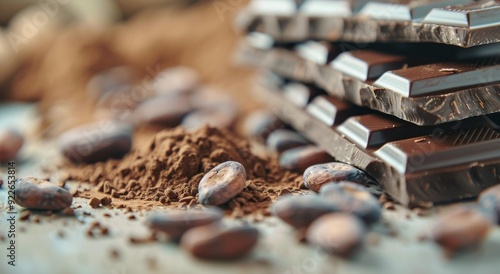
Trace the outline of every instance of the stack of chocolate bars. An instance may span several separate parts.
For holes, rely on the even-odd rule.
[[[261,67],[263,72],[258,88],[259,96],[285,121],[330,153],[336,160],[351,164],[364,170],[379,182],[386,192],[400,203],[410,206],[426,206],[476,197],[481,190],[500,182],[500,1],[442,0],[398,0],[376,1],[354,0],[253,0],[238,18],[238,26],[248,33],[247,42],[239,54],[240,61]]]

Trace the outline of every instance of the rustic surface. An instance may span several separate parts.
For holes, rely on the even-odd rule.
[[[6,261],[6,242],[0,242],[0,273],[39,273],[43,274],[70,273],[103,273],[118,274],[141,273],[353,273],[493,273],[498,269],[498,254],[500,250],[500,229],[496,228],[489,236],[485,244],[478,250],[462,254],[451,260],[446,259],[440,249],[431,242],[420,242],[417,237],[428,227],[433,216],[421,217],[398,206],[396,211],[383,211],[383,221],[377,224],[371,230],[379,235],[379,241],[362,249],[360,253],[350,261],[331,256],[325,256],[313,247],[298,243],[291,228],[274,218],[267,218],[257,224],[263,236],[255,250],[247,257],[239,261],[227,263],[214,263],[197,260],[173,244],[154,243],[132,244],[129,239],[132,235],[140,238],[149,236],[149,231],[145,224],[145,218],[150,212],[144,210],[137,212],[127,213],[120,209],[97,208],[93,209],[88,206],[88,200],[83,198],[75,198],[74,204],[83,206],[75,211],[76,217],[61,217],[56,219],[32,213],[30,218],[40,218],[40,223],[17,221],[17,267],[10,267]],[[49,141],[39,141],[30,139],[17,162],[17,176],[42,176],[41,164],[53,162],[58,157],[53,143]],[[25,123],[33,119],[33,109],[29,107],[12,107],[0,106],[0,126],[15,123],[26,126],[26,132],[33,124]],[[90,238],[85,234],[91,223],[96,220],[109,229],[109,235]],[[0,191],[0,235],[6,236],[6,193],[5,188]],[[6,179],[5,164],[0,171],[0,178]],[[131,214],[136,215],[136,220],[128,219]],[[230,222],[243,222],[240,220],[224,220]],[[87,212],[92,215],[88,216],[82,212]],[[18,208],[18,217],[22,209]]]

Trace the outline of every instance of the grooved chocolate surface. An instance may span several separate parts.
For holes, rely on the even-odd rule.
[[[448,124],[429,127],[423,131],[419,131],[420,127],[374,113],[362,116],[353,116],[339,125],[333,126],[307,111],[292,104],[283,103],[284,98],[279,86],[270,85],[263,81],[258,90],[268,105],[283,119],[327,151],[338,161],[348,163],[364,170],[379,182],[386,192],[402,204],[410,206],[422,206],[459,200],[477,196],[481,190],[500,182],[500,176],[497,172],[500,168],[500,134],[496,126],[499,118],[495,115],[488,117],[478,117]],[[351,125],[353,122],[368,132],[367,142],[374,140],[367,148],[360,142],[353,141],[356,137]],[[340,106],[345,107],[349,103],[342,102]],[[375,119],[372,115],[378,115]]]
[[[323,65],[305,61],[292,51],[283,49],[274,49],[261,59],[264,66],[281,76],[287,79],[313,84],[324,90],[329,94],[357,105],[366,107],[395,116],[403,120],[420,125],[434,125],[492,113],[500,112],[500,67],[498,58],[487,58],[471,59],[467,61],[440,62],[418,65],[410,61],[404,64],[398,69],[374,73],[382,76],[364,81],[358,79],[370,75],[366,72],[374,68],[372,64],[379,64],[384,60],[388,60],[387,53],[377,54],[371,51],[370,58],[354,58],[359,53],[367,50],[362,50],[341,54],[328,65]],[[473,51],[467,53],[472,55],[483,56],[484,52]],[[353,66],[349,63],[355,59],[360,66]],[[347,63],[343,57],[348,54],[350,59]],[[343,65],[335,68],[335,63]],[[367,60],[371,58],[382,60]],[[384,65],[377,65],[381,69]],[[485,51],[490,52],[491,48]]]
[[[476,1],[468,0],[445,0],[433,1],[429,0],[393,1],[359,1],[339,0],[335,1],[315,0],[300,1],[300,6],[293,0],[272,1],[260,0],[253,0],[248,7],[240,13],[237,22],[240,28],[248,32],[257,31],[269,34],[279,41],[299,41],[309,39],[320,39],[330,41],[373,42],[379,41],[388,42],[404,41],[409,42],[433,42],[468,47],[500,42],[500,2],[489,0]]]

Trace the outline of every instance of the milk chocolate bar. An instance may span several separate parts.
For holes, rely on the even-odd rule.
[[[375,111],[362,111],[357,107],[324,94],[317,95],[305,106],[289,100],[291,94],[285,95],[286,86],[300,84],[274,80],[270,81],[266,78],[259,86],[258,91],[263,99],[278,116],[328,152],[338,161],[351,164],[365,171],[380,183],[386,192],[400,203],[411,207],[450,202],[475,197],[481,190],[500,182],[500,118],[500,114],[486,115],[433,126],[418,126]],[[298,96],[303,97],[303,89]]]
[[[249,5],[240,15],[237,21],[239,27],[249,32],[257,31],[268,34],[277,40],[286,42],[313,39],[332,41],[371,42],[393,42],[397,41],[416,42],[432,42],[467,47],[500,42],[500,37],[497,35],[500,29],[500,2],[492,0],[475,1],[471,0],[381,0],[377,1],[357,0],[306,0],[302,1],[286,0],[252,0]]]
[[[274,48],[264,51],[260,57],[261,66],[270,69],[279,75],[287,79],[315,85],[325,90],[330,94],[360,106],[368,107],[419,125],[433,125],[491,113],[500,112],[500,60],[496,54],[500,44],[483,46],[471,49],[462,49],[453,47],[435,48],[435,55],[419,53],[417,48],[411,48],[406,52],[413,52],[413,55],[383,51],[368,49],[346,51],[335,56],[332,52],[339,52],[335,45],[326,48],[320,43],[310,41],[295,46],[293,50],[282,48]],[[487,57],[492,52],[495,57]]]

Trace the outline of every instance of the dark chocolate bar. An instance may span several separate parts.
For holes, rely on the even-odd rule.
[[[492,0],[483,0],[479,1],[467,0],[383,0],[376,1],[356,0],[307,0],[303,1],[285,0],[252,0],[248,6],[239,16],[237,22],[239,27],[249,32],[257,31],[268,34],[278,41],[301,41],[309,39],[317,39],[329,41],[370,42],[393,42],[397,41],[416,42],[432,42],[467,47],[500,42],[500,36],[497,35],[500,30],[500,2]]]
[[[379,182],[386,192],[400,203],[410,206],[426,206],[436,203],[450,202],[475,197],[481,190],[500,182],[500,147],[499,114],[481,116],[439,125],[421,127],[377,112],[361,113],[356,106],[325,95],[316,95],[305,108],[289,102],[290,94],[284,95],[283,86],[277,80],[269,81],[265,80],[259,85],[258,90],[263,99],[279,117],[330,153],[336,160],[351,164],[365,171]]]
[[[335,47],[327,48],[324,44],[313,42],[295,46],[295,51],[282,48],[273,48],[261,57],[261,64],[284,78],[315,85],[330,94],[358,105],[363,106],[389,114],[418,125],[433,125],[491,113],[500,112],[500,61],[499,57],[487,58],[472,58],[483,57],[489,52],[495,52],[499,46],[486,45],[480,52],[481,47],[454,52],[447,55],[440,52],[448,51],[446,47],[436,49],[438,55],[430,57],[416,53],[412,55],[391,54],[386,52],[369,49],[347,51],[340,54],[329,63],[323,63],[333,56],[332,51],[337,51]],[[316,50],[305,50],[309,47]]]

